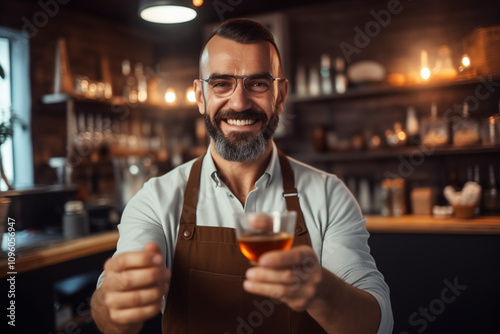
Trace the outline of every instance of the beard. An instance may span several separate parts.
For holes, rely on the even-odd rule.
[[[216,152],[224,159],[228,161],[239,162],[248,162],[256,159],[265,152],[266,147],[275,132],[279,122],[279,115],[274,111],[269,118],[265,113],[256,111],[252,109],[248,109],[244,111],[238,112],[231,110],[220,110],[214,117],[213,123],[210,118],[209,113],[205,110],[204,118],[208,134],[213,139]],[[220,127],[220,122],[228,119],[249,119],[257,121],[261,121],[264,125],[255,137],[251,132],[232,132],[225,136]]]

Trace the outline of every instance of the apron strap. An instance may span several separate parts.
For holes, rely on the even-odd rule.
[[[295,233],[297,235],[301,235],[307,233],[307,228],[303,216],[298,197],[298,191],[295,187],[294,180],[294,174],[288,159],[286,155],[282,151],[278,150],[278,154],[281,168],[283,183],[283,196],[285,200],[288,211],[297,211],[297,221]]]
[[[193,239],[196,223],[196,211],[200,181],[201,168],[204,155],[202,155],[193,164],[187,183],[186,189],[180,222],[179,236],[187,240]],[[278,150],[278,154],[281,168],[283,184],[283,196],[285,200],[288,211],[297,211],[297,221],[295,235],[301,235],[307,233],[307,228],[303,216],[298,197],[298,192],[295,187],[294,178],[294,174],[288,159],[284,153]]]
[[[196,222],[196,212],[198,197],[199,188],[200,182],[201,168],[204,155],[202,155],[195,161],[192,167],[188,180],[185,193],[180,222],[179,236],[187,240],[189,240],[193,238]]]

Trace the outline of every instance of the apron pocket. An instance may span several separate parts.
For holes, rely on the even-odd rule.
[[[236,333],[240,324],[238,318],[242,319],[242,314],[243,286],[244,276],[238,276],[221,274],[202,271],[191,269],[189,275],[189,312],[188,325],[190,334],[198,334],[202,333],[213,334],[231,334]]]

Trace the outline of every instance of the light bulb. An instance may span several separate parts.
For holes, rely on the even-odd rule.
[[[192,103],[197,101],[196,100],[195,93],[192,87],[191,87],[187,89],[186,97],[187,101]]]
[[[167,103],[171,103],[175,102],[176,98],[176,95],[174,91],[172,90],[167,90],[166,94],[165,95],[165,99]]]
[[[462,59],[462,64],[466,67],[470,66],[470,57],[469,59],[468,55],[465,54]]]
[[[423,68],[422,68],[420,73],[422,78],[425,80],[429,79],[431,73],[429,69],[430,68],[425,67]]]

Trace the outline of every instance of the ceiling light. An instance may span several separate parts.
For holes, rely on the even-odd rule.
[[[190,1],[174,0],[139,0],[139,11],[140,15],[144,20],[156,23],[161,23],[168,24],[186,22],[194,19],[197,15],[196,11],[189,6]]]

